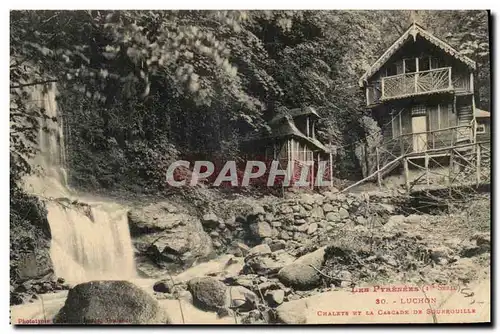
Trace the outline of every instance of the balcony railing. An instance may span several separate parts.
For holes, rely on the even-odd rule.
[[[389,99],[436,92],[453,90],[452,72],[450,67],[449,67],[430,70],[385,77],[382,78],[381,87],[381,100]]]

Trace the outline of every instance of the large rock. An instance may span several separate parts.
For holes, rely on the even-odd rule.
[[[295,261],[281,269],[278,274],[278,277],[281,282],[287,286],[290,286],[296,289],[307,290],[318,286],[321,282],[321,277],[316,269],[320,270],[325,260],[325,246],[313,252],[305,255],[299,258]],[[315,270],[312,266],[316,268]]]
[[[207,257],[211,254],[213,250],[211,238],[203,229],[201,223],[197,218],[184,213],[177,212],[170,203],[165,202],[161,202],[144,207],[132,209],[128,214],[129,220],[129,226],[134,245],[139,252],[143,254],[147,254],[152,261],[158,264],[184,267],[192,265],[195,260]]]
[[[193,301],[194,305],[203,310],[214,311],[219,311],[227,306],[227,286],[220,281],[212,277],[199,277],[191,279],[188,283],[188,289],[191,293],[193,297]]]
[[[161,308],[156,299],[140,288],[129,282],[125,281],[92,281],[77,285],[70,291],[63,307],[56,316],[54,320],[55,323],[78,324],[165,324],[171,323],[164,308]]]
[[[305,324],[307,321],[307,315],[308,303],[306,299],[297,300],[286,302],[276,308],[276,321],[280,323],[293,324]]]

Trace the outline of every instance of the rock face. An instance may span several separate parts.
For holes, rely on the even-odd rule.
[[[54,322],[61,324],[154,324],[168,324],[170,321],[166,312],[153,297],[138,287],[131,283],[126,281],[92,281],[77,285],[70,291],[64,306],[55,317]]]
[[[299,258],[295,261],[281,269],[278,274],[279,280],[284,284],[293,288],[307,290],[316,287],[321,281],[321,276],[311,265],[318,269],[320,269],[325,260],[325,246],[313,252],[305,255]]]
[[[27,195],[20,199],[16,199],[15,203],[11,203],[10,218],[10,274],[11,286],[15,286],[19,283],[29,280],[38,280],[36,281],[50,280],[54,272],[53,265],[50,256],[50,251],[51,233],[49,223],[47,219],[47,211],[41,202],[38,201],[35,197]]]
[[[190,266],[195,260],[209,256],[213,250],[211,239],[208,234],[204,231],[200,221],[196,218],[180,211],[170,203],[162,202],[131,210],[128,215],[129,221],[129,225],[134,245],[139,252],[148,256],[154,263],[163,265],[182,266],[180,267]]]
[[[211,311],[219,311],[227,306],[227,286],[223,283],[216,279],[211,277],[198,277],[191,279],[188,283],[188,289],[191,293],[193,297],[193,301],[194,305],[201,309]]]

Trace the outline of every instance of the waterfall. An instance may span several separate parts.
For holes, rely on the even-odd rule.
[[[37,173],[25,178],[25,187],[27,191],[39,196],[45,200],[48,212],[48,219],[52,236],[50,252],[56,275],[74,283],[97,279],[127,279],[134,278],[136,274],[132,243],[128,226],[127,209],[119,204],[90,198],[84,199],[68,187],[66,167],[66,158],[64,142],[64,129],[61,115],[59,114],[56,99],[57,92],[55,84],[43,86],[35,86],[30,88],[29,107],[44,108],[48,118],[41,120],[41,129],[38,136],[39,152],[33,160],[32,164],[42,169]],[[81,204],[86,201],[92,204]]]

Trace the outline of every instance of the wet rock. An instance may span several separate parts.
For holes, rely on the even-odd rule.
[[[297,300],[286,302],[276,308],[276,312],[277,322],[289,324],[305,324],[307,321],[308,305],[306,299]]]
[[[142,289],[127,281],[92,281],[77,285],[70,291],[63,307],[56,316],[54,320],[55,323],[78,324],[109,324],[114,323],[143,324],[166,324],[170,322],[167,312],[164,308],[162,308],[154,298]]]
[[[267,291],[265,296],[266,300],[270,305],[272,307],[274,307],[283,303],[285,295],[285,291],[281,289],[277,289],[279,290],[271,290]]]
[[[284,284],[298,289],[308,290],[317,286],[321,283],[321,277],[317,271],[317,270],[310,266],[313,266],[319,270],[325,261],[325,246],[313,252],[305,255],[285,267],[279,271],[278,276],[279,280]]]
[[[168,293],[173,293],[174,284],[173,284],[172,280],[168,279],[164,279],[159,281],[158,281],[154,284],[153,289],[155,292]]]
[[[212,311],[218,311],[226,306],[226,298],[227,286],[215,278],[209,277],[199,277],[191,279],[188,283],[188,291],[192,293],[194,305],[200,309]]]

